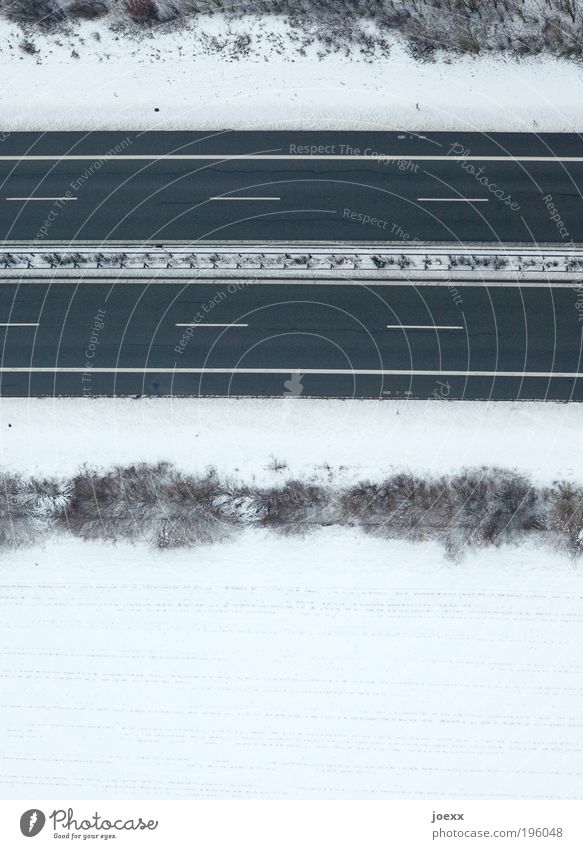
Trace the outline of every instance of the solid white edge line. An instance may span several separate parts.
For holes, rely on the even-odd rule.
[[[460,377],[535,378],[583,378],[583,372],[515,372],[493,371],[415,370],[351,369],[299,368],[295,367],[279,368],[184,368],[150,367],[144,368],[122,367],[92,367],[88,368],[76,367],[23,367],[1,366],[0,373],[76,373],[83,374],[88,372],[110,374],[276,374],[287,375],[295,373],[301,374],[387,376],[403,376],[407,377],[422,376],[439,377],[443,376]]]
[[[95,160],[106,161],[122,160],[149,161],[172,160],[216,161],[245,160],[292,160],[307,161],[318,160],[341,161],[400,161],[404,160],[421,161],[448,161],[457,162],[461,161],[512,162],[583,162],[583,156],[536,156],[520,155],[516,156],[478,155],[459,156],[447,155],[382,154],[358,155],[242,154],[216,154],[141,154],[131,155],[119,154],[115,155],[99,154],[69,155],[0,155],[0,161],[59,161],[63,160],[80,161],[91,161]]]
[[[197,322],[193,323],[176,323],[175,327],[208,327],[217,328],[240,327],[248,327],[249,325],[245,323],[204,323]]]
[[[0,322],[0,327],[38,327],[40,323],[20,323],[16,322],[6,323]]]
[[[316,286],[389,287],[411,287],[415,288],[430,287],[467,288],[484,288],[543,289],[574,289],[578,284],[577,278],[567,282],[557,282],[541,276],[534,279],[525,278],[500,280],[496,279],[482,278],[475,280],[439,278],[382,278],[374,281],[369,277],[355,277],[349,280],[331,277],[303,278],[250,278],[238,276],[222,278],[223,279],[251,286],[306,286],[312,288]],[[47,269],[46,275],[25,276],[26,269],[9,269],[11,276],[6,276],[6,270],[2,267],[0,277],[0,286],[47,285],[52,282],[64,285],[103,285],[113,277],[105,275],[95,276],[75,275],[61,276]],[[186,275],[167,277],[139,274],[131,276],[116,278],[116,284],[121,285],[143,284],[145,280],[149,280],[149,285],[185,285]],[[188,286],[204,286],[215,285],[219,277],[207,275],[188,280]]]
[[[386,328],[388,329],[411,330],[427,330],[431,331],[436,330],[464,330],[464,326],[450,326],[428,325],[387,325]]]

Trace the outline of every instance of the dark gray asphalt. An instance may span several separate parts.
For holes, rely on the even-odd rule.
[[[461,287],[410,285],[366,286],[361,285],[237,284],[226,281],[187,284],[170,282],[152,284],[137,281],[125,283],[3,283],[0,287],[0,322],[13,326],[0,327],[1,358],[0,391],[3,396],[104,395],[235,395],[448,398],[542,399],[583,400],[582,380],[575,378],[581,369],[581,310],[575,306],[582,298],[570,287]],[[403,372],[382,375],[379,371]]]
[[[583,160],[583,144],[580,135],[478,134],[336,133],[226,132],[212,133],[12,133],[0,145],[0,239],[36,241],[106,240],[165,241],[223,240],[264,242],[269,240],[483,242],[583,242]],[[400,157],[398,161],[379,158],[386,155]],[[471,160],[473,156],[489,157],[483,161]],[[195,159],[168,158],[178,156],[202,157]],[[75,197],[59,204],[58,197]],[[225,159],[234,156],[252,156],[246,159]]]
[[[17,283],[0,278],[0,323],[0,385],[1,395],[233,395],[533,399],[581,400],[581,321],[583,297],[571,287],[459,286],[388,285],[237,285],[226,281],[189,283]],[[0,240],[44,244],[75,241],[190,242],[203,240],[344,242],[549,243],[566,246],[583,241],[583,144],[579,135],[352,133],[224,133],[95,133],[9,134],[0,145]]]

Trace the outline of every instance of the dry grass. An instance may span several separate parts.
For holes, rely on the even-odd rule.
[[[389,50],[388,37],[397,33],[405,39],[413,55],[420,61],[430,60],[435,50],[474,55],[491,52],[522,56],[544,53],[565,57],[581,57],[583,50],[583,4],[581,0],[430,0],[426,2],[411,0],[243,0],[234,4],[228,0],[0,0],[0,14],[26,24],[34,23],[45,26],[60,26],[68,20],[93,18],[108,15],[114,26],[124,20],[136,26],[149,26],[163,22],[187,20],[203,15],[221,14],[230,19],[252,16],[267,20],[271,14],[286,16],[296,34],[295,41],[299,52],[316,42],[324,52],[339,51],[367,57]],[[249,38],[242,34],[233,55],[245,56],[249,49]],[[227,48],[217,38],[216,51]]]

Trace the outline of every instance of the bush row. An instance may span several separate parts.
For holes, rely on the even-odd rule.
[[[484,468],[428,479],[401,472],[381,482],[364,482],[345,488],[294,479],[270,488],[238,485],[222,479],[212,470],[200,476],[184,474],[170,464],[120,466],[104,472],[86,467],[70,480],[35,479],[5,474],[0,483],[0,546],[5,549],[41,543],[51,534],[69,534],[85,540],[147,542],[160,549],[189,547],[228,540],[245,527],[265,527],[282,534],[301,534],[327,526],[355,527],[381,538],[417,541],[438,540],[452,558],[459,558],[465,549],[521,542],[531,536],[575,554],[583,550],[583,487],[561,481],[547,487],[535,487],[527,477],[505,469]]]

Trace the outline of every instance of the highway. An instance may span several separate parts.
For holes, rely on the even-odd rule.
[[[447,285],[314,284],[229,281],[219,280],[202,282],[142,281],[5,281],[0,287],[1,396],[99,395],[333,397],[476,399],[542,399],[583,400],[580,309],[575,308],[578,296],[570,285],[534,285],[464,286],[452,291]]]
[[[194,395],[302,397],[533,399],[583,400],[580,380],[583,294],[572,279],[521,285],[511,280],[482,282],[477,274],[459,286],[448,278],[435,285],[412,276],[387,285],[372,272],[369,280],[333,280],[267,279],[188,278],[103,280],[98,276],[48,280],[11,270],[7,261],[0,273],[0,392],[1,396]],[[32,246],[65,251],[76,243],[136,245],[268,245],[272,243],[345,246],[430,243],[434,245],[549,245],[568,249],[583,241],[583,145],[578,135],[231,132],[209,133],[4,133],[0,145],[0,247],[8,252]]]
[[[11,133],[0,143],[0,239],[7,241],[188,241],[380,241],[569,243],[583,241],[583,144],[579,135],[354,133],[344,132],[224,132],[210,133]]]

